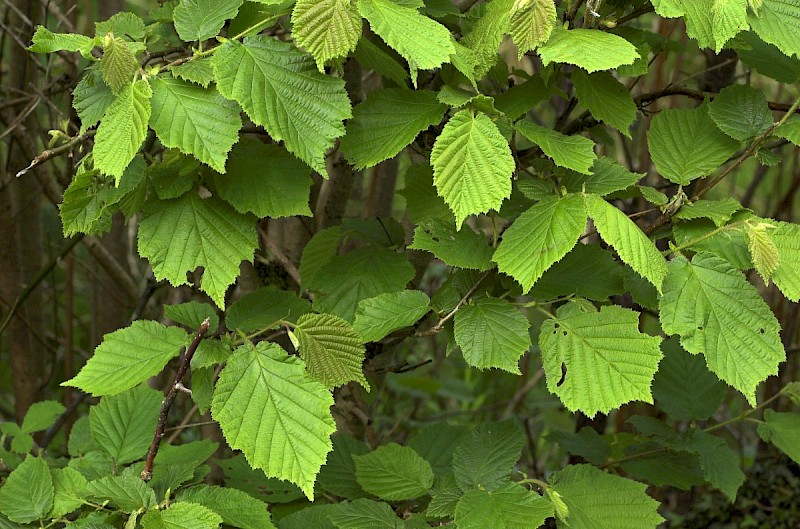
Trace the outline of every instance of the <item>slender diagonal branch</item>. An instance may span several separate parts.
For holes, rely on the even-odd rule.
[[[51,159],[62,155],[72,151],[77,146],[83,143],[94,136],[96,133],[96,129],[94,129],[74,137],[67,142],[57,147],[43,151],[33,159],[29,166],[19,171],[16,175],[17,178],[23,176],[35,167]]]
[[[440,333],[447,322],[454,317],[456,313],[469,299],[474,293],[483,281],[488,277],[492,270],[490,270],[483,273],[475,283],[464,295],[457,304],[448,314],[444,316],[432,327],[426,330],[415,333],[415,337],[421,337],[434,335]]]
[[[160,412],[153,440],[147,454],[144,468],[140,476],[143,481],[149,481],[152,477],[152,468],[162,439],[165,434],[166,423],[168,414],[176,396],[179,391],[184,391],[182,380],[187,371],[193,356],[205,334],[207,333],[210,323],[210,319],[206,318],[201,324],[191,343],[182,356],[180,364],[172,383],[162,403]]]

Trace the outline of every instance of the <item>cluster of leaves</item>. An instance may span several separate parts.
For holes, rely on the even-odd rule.
[[[733,499],[744,478],[739,457],[722,438],[695,424],[710,419],[730,385],[759,411],[757,387],[786,359],[779,323],[744,272],[753,269],[791,301],[800,301],[800,225],[760,217],[733,199],[707,200],[696,182],[750,156],[775,163],[757,147],[774,138],[800,145],[800,120],[790,120],[797,103],[776,123],[761,89],[735,84],[695,108],[664,110],[653,118],[646,136],[649,153],[669,195],[646,184],[594,140],[608,133],[583,134],[585,119],[554,128],[537,119],[537,104],[567,95],[561,82],[570,79],[576,103],[598,122],[629,137],[640,108],[620,78],[645,75],[651,56],[667,45],[660,35],[613,20],[630,10],[646,14],[648,2],[609,1],[580,28],[561,23],[554,0],[491,0],[462,13],[451,2],[404,0],[179,0],[153,10],[151,24],[128,12],[97,24],[95,37],[36,30],[33,52],[77,51],[91,63],[74,92],[74,107],[94,147],[82,159],[61,206],[64,235],[104,233],[116,212],[138,219],[138,250],[160,280],[187,285],[187,273],[203,267],[200,289],[213,301],[165,306],[165,318],[194,330],[208,317],[212,333],[191,360],[191,397],[200,412],[210,411],[231,449],[241,451],[248,465],[266,475],[271,505],[304,494],[314,505],[281,519],[280,528],[428,527],[431,523],[463,529],[537,527],[553,516],[562,527],[654,527],[663,521],[644,484],[600,470],[618,465],[630,478],[683,488],[707,482]],[[21,426],[3,424],[2,433],[13,440],[3,459],[13,470],[0,491],[0,526],[57,520],[80,526],[272,527],[266,505],[252,490],[202,485],[215,444],[202,440],[161,448],[148,484],[139,475],[162,397],[142,384],[180,354],[191,336],[179,326],[139,321],[108,335],[76,377],[63,383],[102,399],[72,430],[68,460],[21,454],[34,450],[32,434],[49,426],[61,410],[56,403],[41,403]],[[567,409],[594,417],[633,401],[654,402],[684,429],[644,416],[630,420],[638,435],[601,437],[590,430],[558,435],[553,441],[590,464],[566,466],[543,480],[512,475],[525,439],[513,423],[484,424],[472,430],[441,423],[419,430],[405,446],[386,444],[373,449],[335,431],[333,390],[351,383],[372,389],[363,369],[367,343],[441,333],[470,367],[519,373],[519,359],[535,345],[535,332],[547,387]],[[327,179],[332,156],[344,157],[357,171],[399,156],[407,166],[404,191],[414,241],[406,246],[403,225],[390,219],[351,221],[316,232],[302,253],[299,290],[263,287],[226,306],[226,293],[259,246],[258,219],[312,215],[308,197],[317,174]],[[800,4],[778,0],[735,2],[653,0],[652,6],[661,17],[682,17],[699,47],[730,47],[761,74],[792,83],[800,76]],[[766,410],[757,432],[796,460],[800,415]],[[425,251],[449,267],[445,281],[433,291],[407,287],[417,275],[406,250]],[[345,59],[377,73],[384,83],[353,107],[340,70]],[[671,228],[647,234],[611,201],[639,197],[670,222]],[[516,69],[513,87],[497,50],[509,34],[520,56],[537,56],[541,66],[534,75]],[[193,52],[165,63],[154,59],[156,51],[195,42]],[[243,117],[273,141],[242,139]],[[229,464],[228,482],[246,482],[241,458]],[[266,331],[283,329],[292,347],[261,339]],[[626,293],[635,302],[622,307],[610,299]],[[435,131],[432,145],[416,139],[425,130]],[[782,391],[797,400],[800,391],[795,383]],[[263,33],[290,21],[292,31]]]

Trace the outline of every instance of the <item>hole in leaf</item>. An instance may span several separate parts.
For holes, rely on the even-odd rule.
[[[437,243],[441,241],[440,240],[438,237],[433,236],[432,238],[431,236],[432,241]]]
[[[556,329],[558,329],[560,326],[560,324],[558,323],[554,323],[553,327]]]
[[[765,332],[766,332],[764,328],[760,328],[759,330],[760,334],[765,334]]]
[[[559,387],[564,383],[566,377],[567,371],[566,365],[563,362],[560,367],[561,367],[561,377],[556,386]]]
[[[704,327],[701,325],[700,324],[697,328],[698,331],[700,331],[704,330]]]
[[[563,336],[567,336],[568,334],[568,333],[566,330],[562,331],[563,335]]]

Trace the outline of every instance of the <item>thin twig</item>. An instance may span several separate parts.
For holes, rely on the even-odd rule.
[[[96,130],[94,129],[73,138],[66,143],[55,148],[46,150],[44,151],[33,159],[29,166],[23,169],[16,174],[16,178],[23,176],[35,167],[53,158],[67,153],[77,146],[83,143],[96,134]]]
[[[192,358],[200,343],[210,326],[210,319],[206,318],[201,324],[191,343],[184,354],[182,355],[180,364],[172,383],[161,405],[161,409],[152,443],[147,454],[144,468],[141,473],[141,479],[148,482],[152,477],[152,468],[162,439],[165,434],[166,423],[168,414],[181,385],[182,387],[182,380],[188,369]]]
[[[301,277],[299,271],[295,265],[281,250],[276,244],[272,242],[266,232],[259,226],[258,228],[258,232],[262,242],[273,256],[296,283],[299,285],[301,284]]]
[[[455,307],[446,315],[439,320],[436,325],[426,330],[415,333],[414,337],[423,337],[437,334],[443,330],[444,326],[469,299],[484,280],[488,277],[492,270],[488,270],[482,274],[480,278],[476,282],[459,301]]]

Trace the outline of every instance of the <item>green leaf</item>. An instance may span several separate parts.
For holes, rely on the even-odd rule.
[[[639,332],[639,313],[617,306],[604,306],[599,311],[583,312],[574,301],[558,309],[556,317],[547,320],[542,324],[539,341],[548,389],[559,397],[567,408],[572,411],[579,410],[592,418],[598,411],[605,414],[625,403],[636,400],[652,403],[651,385],[662,356],[659,346],[662,339]]]
[[[324,64],[331,59],[344,57],[354,50],[362,31],[362,21],[356,3],[352,0],[298,0],[292,13],[292,34],[298,45],[308,50],[315,59],[320,72],[324,72]]]
[[[293,332],[298,340],[298,349],[301,357],[304,361],[309,374],[330,389],[356,381],[369,391],[369,385],[364,376],[362,366],[364,359],[365,349],[359,336],[348,322],[332,314],[303,314],[298,320]]]
[[[260,35],[246,38],[243,45],[231,39],[220,46],[212,61],[219,91],[223,96],[238,101],[253,122],[264,127],[272,138],[284,141],[287,149],[322,175],[327,175],[324,160],[325,153],[345,131],[342,121],[351,116],[350,102],[344,88],[344,81],[318,72],[312,59],[288,43],[278,41],[271,37]]]
[[[78,471],[68,468],[55,468],[50,470],[52,476],[54,491],[53,507],[48,516],[55,518],[62,517],[80,508],[84,503],[87,481]]]
[[[758,434],[765,442],[770,442],[784,452],[796,463],[800,463],[800,445],[798,445],[797,440],[800,435],[800,415],[793,413],[783,413],[777,412],[771,409],[766,409],[764,413],[764,422],[758,425]]]
[[[769,236],[779,251],[780,259],[777,267],[772,274],[772,279],[787,299],[794,302],[800,301],[800,225],[786,222],[777,222],[777,228],[769,232]]]
[[[321,529],[338,529],[330,520],[329,515],[342,509],[342,504],[315,504],[292,513],[281,519],[279,529],[306,529],[310,528]]]
[[[103,79],[115,94],[119,94],[122,90],[132,84],[134,75],[139,68],[139,64],[133,52],[126,41],[120,37],[113,37],[113,35],[107,35],[103,41],[103,54],[100,63],[100,68]]]
[[[28,408],[21,426],[21,431],[28,434],[45,430],[54,424],[58,416],[64,412],[65,408],[61,403],[51,400],[47,400],[34,403]]]
[[[113,15],[107,20],[95,23],[95,36],[103,36],[110,32],[120,35],[126,35],[135,40],[144,39],[146,32],[145,22],[138,16],[129,12],[120,12]]]
[[[420,428],[409,438],[408,445],[412,448],[430,464],[436,477],[452,476],[452,460],[454,451],[468,435],[469,431],[466,427],[453,425],[443,422],[436,422]]]
[[[726,161],[739,148],[739,143],[719,130],[709,115],[707,104],[693,109],[670,109],[664,110],[654,117],[647,135],[650,153],[660,175],[677,184],[687,185],[694,179],[708,175]]]
[[[208,336],[215,333],[219,324],[219,318],[212,306],[206,303],[202,303],[197,301],[189,301],[189,302],[173,305],[164,305],[164,317],[186,326],[193,331],[197,330],[202,323],[207,318],[211,321],[208,330]]]
[[[503,299],[489,298],[477,298],[471,303],[463,306],[456,312],[454,326],[456,342],[461,349],[465,360],[469,365],[480,369],[497,368],[516,374],[520,373],[518,364],[520,357],[531,347],[531,340],[528,331],[530,325],[526,317],[511,303]]]
[[[271,286],[266,286],[249,293],[235,302],[227,309],[225,319],[226,325],[229,329],[249,333],[260,330],[277,327],[281,319],[295,323],[298,317],[310,311],[310,305],[307,300],[299,298],[295,293],[278,289]]]
[[[174,148],[166,151],[162,156],[160,161],[149,166],[148,170],[149,182],[159,199],[165,200],[180,197],[193,188],[200,175],[201,169],[201,164],[196,158],[184,155]]]
[[[742,270],[754,268],[749,252],[745,225],[727,225],[721,230],[710,220],[703,219],[689,222],[676,222],[673,231],[675,243],[679,245],[687,245],[693,251],[700,251],[712,253],[731,263],[735,267]],[[744,220],[752,215],[748,211],[734,215],[734,221]]]
[[[174,10],[173,15],[175,28],[180,38],[185,41],[202,41],[217,36],[226,20],[234,18],[244,0],[181,0]]]
[[[756,13],[751,11],[748,15],[748,21],[753,31],[765,42],[774,45],[784,54],[788,56],[796,56],[800,58],[800,3],[796,0],[762,0],[761,4]]]
[[[596,29],[578,29],[566,30],[556,27],[547,43],[539,47],[538,51],[544,66],[554,62],[572,64],[582,68],[590,73],[600,70],[608,70],[622,65],[631,64],[639,57],[636,47],[628,41],[620,36]]]
[[[367,38],[362,36],[359,40],[355,52],[354,57],[364,70],[373,70],[386,79],[392,81],[398,85],[403,87],[407,86],[407,80],[409,76],[404,67],[399,63],[399,56],[397,56],[386,47],[377,45]]]
[[[748,238],[748,247],[756,270],[768,286],[772,275],[780,264],[780,253],[768,231],[774,227],[765,223],[750,225],[746,225]]]
[[[332,447],[330,437],[336,428],[329,409],[333,404],[333,398],[326,387],[309,376],[301,360],[286,354],[277,344],[260,342],[255,345],[243,345],[229,359],[217,382],[212,405],[212,416],[218,421],[230,447],[243,452],[251,466],[262,469],[267,476],[288,480],[298,485],[309,499],[313,500],[313,488],[315,477]]]
[[[358,169],[374,166],[383,161],[394,157],[413,141],[420,132],[440,123],[447,107],[438,101],[434,92],[426,90],[415,91],[404,89],[382,89],[370,93],[365,100],[353,109],[353,118],[347,123],[346,134],[342,139],[340,147],[347,159]]]
[[[472,75],[466,77],[477,80],[484,77],[497,61],[498,50],[504,34],[510,31],[510,19],[514,0],[494,0],[486,4],[485,12],[475,24],[470,32],[465,35],[461,42],[467,49],[471,51],[474,58],[475,64]]]
[[[214,82],[214,75],[210,56],[202,58],[197,58],[171,68],[170,71],[174,76],[180,79],[198,84],[204,88],[208,88],[211,83]]]
[[[685,14],[685,9],[683,4],[683,0],[652,0],[652,3],[657,14],[665,18],[674,18],[682,16]]]
[[[90,481],[87,485],[87,495],[98,500],[107,500],[124,512],[133,512],[142,509],[147,509],[157,504],[155,492],[147,486],[141,478],[133,472],[133,468],[129,467],[120,474]]]
[[[685,20],[688,36],[696,40],[700,48],[709,48],[716,49],[717,44],[714,37],[715,29],[719,30],[724,28],[715,28],[715,23],[713,9],[713,5],[716,0],[704,0],[688,1],[680,0],[683,5],[684,12],[683,16]]]
[[[259,218],[267,217],[276,218],[289,217],[298,215],[311,216],[312,212],[309,207],[309,194],[312,183],[308,166],[289,154],[286,150],[277,145],[268,145],[256,140],[243,139],[234,148],[230,154],[227,174],[214,176],[215,186],[221,197],[231,204],[240,213],[252,212]]]
[[[666,261],[654,244],[641,230],[637,225],[620,210],[596,195],[584,195],[584,199],[589,215],[592,219],[598,232],[605,241],[614,247],[621,259],[637,273],[649,281],[661,292],[662,283],[667,273]]]
[[[396,516],[391,507],[386,503],[365,499],[359,499],[351,502],[339,504],[337,509],[329,514],[330,521],[339,529],[403,529],[404,525],[402,520]]]
[[[789,119],[774,130],[774,134],[789,141],[796,146],[800,145],[800,119]]]
[[[658,406],[677,420],[707,420],[719,407],[726,393],[727,386],[709,371],[703,358],[689,353],[682,348],[677,337],[671,337],[661,344],[665,355],[653,380],[653,395]]]
[[[369,21],[372,30],[408,61],[412,79],[416,85],[416,73],[418,69],[428,70],[437,68],[450,60],[450,55],[455,52],[450,32],[445,26],[419,13],[416,9],[399,4],[389,0],[359,0],[358,8],[362,16]]]
[[[525,437],[519,427],[512,420],[499,423],[481,423],[458,446],[453,453],[453,470],[458,487],[465,492],[473,489],[494,490],[508,482],[512,469],[519,459],[525,442]]]
[[[195,503],[183,502],[174,502],[164,509],[149,510],[141,519],[141,525],[143,529],[216,529],[222,522],[222,517],[206,506]]]
[[[518,57],[521,58],[527,52],[533,50],[548,40],[556,24],[556,7],[553,0],[515,0],[509,20],[509,33],[518,48]]]
[[[701,430],[694,429],[682,440],[675,447],[686,450],[698,456],[706,480],[726,495],[731,502],[735,501],[738,490],[745,480],[745,475],[740,468],[741,462],[739,457],[722,438],[711,435]]]
[[[627,137],[631,138],[629,128],[636,119],[638,110],[628,89],[608,72],[599,72],[588,74],[580,69],[575,69],[571,77],[578,100],[581,104],[588,109],[595,118],[606,123],[618,130]]]
[[[571,171],[565,171],[560,180],[562,185],[570,192],[583,192],[603,196],[619,190],[624,190],[646,176],[641,173],[636,173],[629,171],[610,158],[602,156],[597,158],[592,166],[590,174],[586,175]]]
[[[509,275],[522,285],[523,293],[527,293],[547,269],[566,255],[575,245],[586,224],[586,211],[580,195],[568,195],[562,198],[550,197],[543,199],[524,213],[504,232],[503,237],[494,257],[500,271]]]
[[[727,42],[741,31],[749,29],[749,25],[747,19],[747,12],[748,0],[714,0],[711,7],[711,11],[713,18],[713,27],[712,32],[715,43],[714,49],[716,53],[720,52]]]
[[[118,185],[122,174],[134,158],[146,136],[147,130],[147,125],[151,112],[150,98],[153,94],[147,81],[141,80],[132,85],[128,85],[118,93],[115,100],[108,108],[97,131],[93,152],[94,166],[104,174],[115,177]]]
[[[552,300],[565,296],[574,295],[598,301],[606,301],[610,296],[624,292],[624,268],[614,259],[613,255],[596,244],[577,244],[563,259],[547,270],[535,284],[529,295],[538,300]]]
[[[552,488],[559,494],[569,513],[567,520],[570,527],[601,527],[605,529],[636,529],[655,528],[665,520],[656,512],[659,504],[645,493],[646,485],[629,479],[609,474],[589,465],[571,465],[552,475],[550,481]]]
[[[390,501],[409,500],[426,494],[433,484],[434,475],[430,465],[410,447],[401,446],[395,443],[391,443],[379,447],[372,452],[364,455],[357,455],[353,457],[356,467],[356,479],[364,490],[382,499]]]
[[[492,491],[482,490],[471,490],[466,492],[458,502],[455,513],[455,519],[458,529],[503,529],[532,528],[541,526],[547,518],[553,515],[553,508],[550,503],[539,495],[515,483],[508,483]]]
[[[361,338],[362,342],[376,342],[393,332],[414,325],[419,319],[430,311],[430,300],[425,293],[417,290],[404,290],[397,292],[390,292],[362,300],[358,303],[353,328]]]
[[[187,333],[178,327],[167,327],[155,321],[140,320],[135,322],[130,326],[107,334],[101,344],[95,349],[95,353],[75,377],[60,385],[77,387],[96,396],[116,394],[131,388],[160,372],[169,360],[177,356],[187,341]]]
[[[411,249],[427,250],[448,265],[463,268],[482,270],[488,270],[491,266],[493,250],[489,245],[485,235],[477,233],[469,226],[462,226],[460,230],[456,230],[452,220],[448,221],[436,218],[432,218],[422,222],[415,228],[413,244],[407,247]]]
[[[315,310],[336,315],[349,322],[353,322],[358,302],[384,293],[402,291],[414,276],[414,270],[405,255],[388,249],[361,248],[344,255],[333,257],[315,276],[313,282],[307,285],[310,289],[319,293],[316,297],[314,303]]]
[[[109,107],[116,99],[115,95],[102,79],[102,75],[99,69],[91,69],[83,76],[73,91],[73,99],[72,104],[76,111],[81,121],[81,127],[80,132],[83,133],[98,123],[106,112]]]
[[[46,461],[42,458],[29,455],[20,465],[9,474],[0,490],[0,513],[4,514],[11,521],[23,524],[46,518],[53,506],[54,496],[54,490],[52,478]]]
[[[459,229],[467,216],[499,209],[504,199],[511,195],[511,177],[515,164],[507,141],[489,117],[481,113],[475,114],[470,110],[462,110],[455,114],[447,123],[433,146],[431,161],[434,171],[434,186],[456,216],[456,225]]]
[[[191,502],[205,506],[220,516],[224,524],[243,529],[274,529],[266,504],[235,488],[203,485],[200,485],[181,490],[176,498],[181,501]]]
[[[409,166],[404,175],[405,188],[398,192],[403,195],[406,200],[406,207],[409,215],[414,222],[420,224],[426,221],[434,219],[445,221],[454,228],[455,218],[452,212],[442,197],[438,195],[433,184],[433,169],[428,163]]]
[[[464,493],[458,487],[449,487],[445,488],[435,487],[431,491],[431,498],[426,511],[426,516],[434,518],[452,518],[455,514],[458,502]]]
[[[726,382],[743,393],[752,406],[756,405],[755,389],[757,385],[778,371],[778,364],[785,359],[785,353],[779,336],[780,324],[754,287],[729,263],[713,255],[698,252],[690,263],[685,257],[677,257],[668,264],[669,272],[663,284],[663,295],[659,303],[661,324],[666,334],[680,334],[682,347],[694,354],[703,353],[710,370]]]
[[[229,150],[239,139],[238,132],[242,124],[238,105],[224,98],[214,88],[208,89],[170,77],[154,77],[151,82],[153,90],[150,124],[163,145],[172,148],[177,148],[182,152],[193,155],[219,172],[225,172],[225,163]]]
[[[673,217],[686,220],[702,218],[707,218],[712,220],[717,227],[721,226],[730,220],[734,213],[744,208],[736,199],[728,197],[720,200],[701,200],[683,205]]]
[[[530,141],[539,146],[546,155],[553,159],[556,165],[570,169],[585,174],[591,174],[590,168],[597,158],[594,152],[594,143],[589,139],[578,135],[572,136],[565,135],[555,130],[537,125],[529,121],[521,121],[515,124],[515,129]]]
[[[244,454],[240,453],[230,458],[216,461],[224,471],[226,486],[246,492],[252,496],[266,502],[277,504],[291,503],[303,497],[304,493],[295,485],[286,481],[275,478],[267,478],[261,469],[251,467]]]
[[[318,484],[325,491],[341,497],[355,499],[367,495],[356,480],[356,468],[353,456],[368,454],[370,449],[363,443],[346,434],[337,434],[332,437],[333,450],[329,455],[325,464],[321,469],[318,478]]]
[[[162,444],[155,459],[153,469],[153,478],[149,483],[159,496],[166,496],[168,490],[173,492],[186,482],[201,480],[210,468],[203,464],[219,447],[218,443],[213,442],[207,438],[203,440],[190,442],[179,445]],[[192,399],[196,398],[195,392],[198,389],[192,386]],[[205,411],[210,407],[210,393],[209,391],[208,404]],[[197,372],[193,368],[193,384]]]
[[[32,39],[32,43],[26,50],[36,53],[50,53],[61,51],[80,52],[83,57],[87,58],[91,58],[91,51],[94,46],[94,40],[84,35],[53,33],[43,26],[38,25]]]
[[[796,57],[790,57],[781,52],[775,45],[766,43],[751,31],[741,33],[731,43],[731,47],[736,50],[737,54],[743,63],[754,69],[759,73],[783,83],[795,83],[800,75],[800,60]]]
[[[709,115],[716,125],[725,133],[734,139],[740,141],[748,140],[763,134],[772,126],[774,120],[763,91],[747,85],[733,85],[722,89],[709,106]]]
[[[186,274],[200,266],[204,267],[201,289],[207,293],[219,307],[223,307],[226,290],[237,278],[241,261],[252,261],[254,249],[259,245],[253,216],[239,214],[230,206],[215,196],[203,200],[194,192],[190,192],[177,199],[150,202],[144,206],[138,232],[138,252],[149,260],[156,278],[160,280],[166,279],[174,286],[187,284]]]
[[[101,399],[100,403],[90,409],[90,425],[92,437],[99,447],[113,459],[117,465],[122,465],[144,458],[152,440],[152,436],[159,414],[163,394],[143,385],[117,395],[107,396]]]
[[[573,455],[577,455],[585,459],[586,461],[598,466],[606,463],[612,452],[608,441],[590,427],[582,427],[578,432],[566,432],[556,431],[547,435],[547,440],[552,441],[558,444],[560,448]]]

